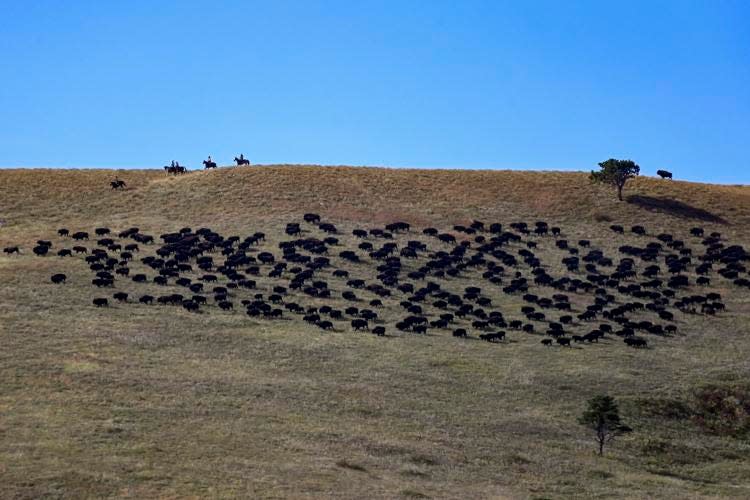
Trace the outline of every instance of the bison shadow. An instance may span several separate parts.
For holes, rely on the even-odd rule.
[[[726,220],[706,210],[692,206],[676,200],[667,198],[661,198],[639,195],[631,195],[626,198],[627,202],[649,210],[667,214],[682,218],[694,219],[712,223],[723,224],[727,224]]]

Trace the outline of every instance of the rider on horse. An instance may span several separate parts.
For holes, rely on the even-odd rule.
[[[207,160],[204,160],[203,163],[206,169],[212,169],[217,167],[217,165],[212,159],[210,155],[209,155]]]

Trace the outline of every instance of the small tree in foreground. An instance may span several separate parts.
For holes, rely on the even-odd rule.
[[[617,403],[611,396],[605,395],[599,395],[589,400],[587,408],[579,419],[579,423],[595,431],[599,451],[599,455],[603,455],[604,445],[613,441],[618,436],[633,430],[621,422]]]
[[[609,159],[598,164],[601,169],[599,172],[592,171],[590,175],[591,182],[600,183],[613,185],[617,188],[618,198],[622,202],[622,191],[627,181],[639,174],[640,168],[637,164],[630,160],[623,160]]]

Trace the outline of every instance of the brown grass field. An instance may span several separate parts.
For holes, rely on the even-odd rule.
[[[503,344],[453,339],[449,330],[422,335],[402,334],[391,327],[401,311],[395,298],[382,311],[389,337],[353,332],[343,323],[327,333],[298,319],[273,321],[249,319],[241,309],[223,313],[213,306],[198,315],[170,307],[116,304],[97,310],[90,299],[112,293],[91,288],[89,271],[81,258],[35,257],[30,251],[37,239],[51,239],[55,250],[72,244],[56,235],[58,227],[90,231],[101,225],[119,231],[135,225],[150,234],[207,226],[225,235],[266,231],[269,240],[261,247],[276,250],[286,224],[314,211],[339,227],[342,240],[354,244],[351,229],[404,220],[418,229],[431,225],[448,231],[455,224],[546,220],[572,242],[584,237],[610,254],[636,236],[612,234],[609,224],[643,224],[652,236],[664,230],[697,245],[687,232],[693,225],[720,232],[729,243],[750,247],[750,187],[712,185],[639,177],[625,188],[629,201],[618,202],[613,190],[590,184],[585,173],[387,169],[280,165],[221,169],[172,177],[159,170],[0,170],[0,246],[21,245],[21,255],[0,255],[0,497],[5,498],[658,498],[750,498],[749,388],[750,364],[750,295],[719,279],[712,289],[722,294],[728,309],[715,317],[678,314],[676,337],[649,337],[649,349],[630,349],[617,337],[571,349],[542,347],[537,336],[511,331]],[[597,457],[592,437],[576,420],[589,398],[604,391],[619,399],[623,420],[635,429]],[[733,411],[725,417],[741,431],[718,431],[699,419],[708,394],[721,394]],[[512,317],[522,300],[497,292],[494,305]],[[551,236],[539,244],[538,254],[561,273]],[[124,281],[116,286],[132,293],[157,288]],[[117,174],[129,184],[125,191],[112,191],[108,183]],[[458,290],[475,282],[470,273],[449,283]],[[48,278],[57,271],[69,275],[66,285],[53,285]],[[350,268],[371,281],[376,272],[368,265]]]

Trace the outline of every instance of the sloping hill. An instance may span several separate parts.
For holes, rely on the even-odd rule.
[[[171,220],[202,221],[232,225],[242,224],[242,217],[266,219],[285,216],[298,216],[306,211],[318,211],[330,219],[370,223],[382,223],[400,219],[416,223],[441,223],[447,226],[477,218],[500,220],[543,218],[552,222],[595,225],[610,220],[626,225],[645,222],[662,229],[693,222],[741,236],[750,222],[750,187],[713,185],[639,177],[625,188],[630,201],[621,204],[606,187],[591,186],[585,173],[503,171],[425,170],[373,168],[297,166],[269,166],[245,168],[225,168],[166,177],[162,171],[57,170],[0,170],[0,208],[6,220],[5,228],[26,224],[29,219],[54,225],[64,221],[107,222],[125,218],[133,222],[152,221],[165,228]],[[107,183],[118,174],[129,184],[125,192],[113,192]]]
[[[0,170],[0,247],[20,245],[20,255],[0,254],[0,497],[123,497],[568,498],[705,498],[750,496],[750,462],[745,451],[750,422],[749,299],[747,291],[714,274],[710,287],[691,286],[686,293],[720,293],[728,309],[715,315],[676,313],[677,335],[648,335],[649,349],[630,349],[615,334],[570,348],[541,346],[546,322],[537,322],[534,335],[512,330],[501,343],[481,342],[468,325],[470,339],[453,339],[450,329],[431,328],[426,336],[397,331],[393,325],[404,316],[400,302],[410,296],[395,290],[377,310],[386,338],[353,331],[346,321],[335,321],[334,331],[325,331],[287,312],[278,320],[247,316],[240,303],[261,292],[266,299],[274,283],[264,266],[253,291],[231,290],[232,311],[221,311],[212,301],[195,314],[178,306],[138,304],[137,295],[182,291],[150,282],[155,271],[140,261],[158,245],[144,245],[128,267],[150,275],[148,284],[117,277],[115,288],[94,289],[88,264],[80,257],[34,256],[31,249],[39,239],[50,239],[54,251],[77,244],[55,233],[60,227],[88,231],[103,225],[117,232],[133,226],[156,236],[185,227],[208,227],[225,235],[267,234],[249,253],[278,252],[285,225],[312,211],[340,228],[327,256],[353,277],[376,283],[380,262],[361,250],[362,263],[343,262],[337,252],[358,246],[352,229],[381,227],[397,220],[412,223],[412,232],[393,235],[401,249],[411,240],[423,241],[433,252],[451,249],[418,231],[429,225],[472,240],[452,227],[479,219],[488,222],[545,221],[562,229],[562,236],[575,246],[582,237],[615,259],[622,244],[644,245],[662,231],[685,240],[697,257],[705,245],[688,232],[694,225],[722,233],[722,242],[750,247],[750,188],[639,178],[626,188],[627,202],[617,202],[613,191],[590,185],[585,173],[427,170],[300,166],[226,168],[167,177],[162,171],[60,170]],[[636,431],[597,458],[591,437],[575,422],[587,399],[606,391],[621,401],[623,417]],[[479,271],[468,269],[460,275],[433,278],[456,294],[475,284],[508,319],[521,318],[522,295],[491,287]],[[548,273],[565,275],[555,237],[528,237]],[[307,306],[340,305],[346,281],[322,271],[335,300],[290,293],[286,298]],[[612,233],[610,224],[646,226],[649,236]],[[590,304],[592,293],[569,292],[576,314]],[[567,331],[584,335],[601,320],[574,322]],[[530,266],[507,266],[504,285],[518,272],[531,277]],[[325,237],[317,226],[303,223],[303,237]],[[108,184],[116,175],[128,183],[126,191],[112,191]],[[377,295],[357,288],[359,309]],[[110,297],[110,308],[95,308],[90,300],[98,296]],[[62,272],[69,277],[65,285],[50,284],[50,275]],[[407,271],[415,270],[428,259],[403,259]],[[111,300],[115,291],[130,293],[127,304]],[[633,319],[654,319],[657,315],[646,311]],[[527,245],[514,242],[508,249],[516,253]],[[612,287],[618,304],[627,299]],[[93,251],[93,239],[79,243]],[[539,286],[542,296],[555,292]]]

